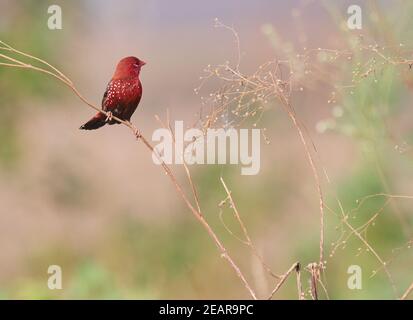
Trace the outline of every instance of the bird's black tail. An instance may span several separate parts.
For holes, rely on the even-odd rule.
[[[91,119],[83,125],[80,128],[80,129],[85,130],[92,130],[97,129],[105,125],[106,123],[106,118],[107,118],[105,114],[99,112]]]

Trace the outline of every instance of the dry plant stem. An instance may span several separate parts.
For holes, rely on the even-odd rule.
[[[242,240],[238,238],[240,240],[245,244],[250,247],[250,248],[252,252],[259,260],[262,265],[271,276],[275,278],[279,279],[283,276],[280,276],[274,273],[271,269],[265,262],[263,258],[258,252],[250,237],[246,227],[245,226],[240,216],[239,212],[235,203],[232,196],[231,192],[227,186],[223,178],[221,176],[220,178],[221,182],[227,194],[227,199],[229,199],[232,210],[233,209],[235,217],[239,224],[243,232],[246,241],[242,241]]]
[[[296,268],[296,274],[297,284],[298,298],[299,300],[303,300],[305,299],[302,287],[301,276],[301,267],[300,263],[297,263]]]
[[[253,298],[257,300],[256,295],[248,283],[237,265],[236,265],[228,254],[226,250],[208,224],[204,218],[201,212],[200,204],[197,190],[194,183],[189,169],[184,160],[183,163],[184,167],[197,207],[198,211],[196,213],[194,208],[189,202],[179,185],[178,185],[180,193],[187,205],[200,221],[203,225],[204,224],[208,231],[215,241],[222,254],[229,262],[235,270],[237,274],[241,279]],[[168,116],[167,126],[164,125],[162,126],[167,127],[171,134],[175,143],[175,136],[169,121],[169,117]],[[153,150],[152,146],[147,146],[149,147]],[[177,186],[177,182],[175,178],[175,183]],[[162,165],[165,163],[160,159],[162,161]],[[159,121],[162,123],[158,117]]]
[[[389,197],[385,202],[383,206],[376,211],[369,220],[362,225],[354,229],[358,232],[361,233],[361,232],[365,232],[368,228],[377,218],[384,210],[387,206],[391,199]],[[351,232],[342,240],[343,238],[342,236],[339,241],[336,241],[336,243],[332,249],[332,252],[334,252],[343,244],[341,243],[346,243],[353,235],[355,233]],[[347,216],[343,214],[343,220],[341,220],[344,224],[344,219],[348,220],[349,214]],[[330,207],[326,206],[327,209],[332,212],[335,213]],[[359,205],[358,208],[360,207]]]
[[[252,242],[247,230],[240,216],[234,201],[232,197],[231,191],[228,188],[225,182],[221,176],[220,179],[220,180],[226,192],[232,208],[237,219],[241,227],[248,244],[251,244]]]
[[[253,299],[256,301],[257,297],[254,291],[251,287],[243,274],[240,269],[233,260],[228,253],[226,249],[208,223],[203,216],[202,213],[195,209],[188,199],[175,177],[172,173],[167,165],[161,160],[163,169],[171,179],[179,195],[180,195],[187,206],[191,211],[195,217],[204,227],[210,236],[214,241],[221,253],[221,257],[225,258],[229,263],[243,283],[245,287],[248,291]],[[142,140],[146,145],[153,153],[154,151],[152,146],[143,139]]]
[[[307,157],[309,163],[312,170],[318,193],[320,214],[320,229],[319,252],[319,264],[313,267],[317,270],[317,280],[320,278],[320,272],[322,272],[324,263],[324,209],[325,207],[324,202],[324,198],[322,190],[320,177],[313,158],[311,151],[309,147],[302,128],[302,125],[299,121],[296,115],[293,107],[289,100],[283,95],[279,95],[281,101],[284,108],[295,126],[305,150]],[[317,285],[317,281],[312,282],[313,290],[313,298],[318,300],[316,287]]]
[[[282,91],[272,73],[270,75],[272,79],[272,84],[268,86],[273,89],[274,95],[278,98],[294,125],[298,133],[305,150],[313,175],[316,184],[319,200],[320,218],[320,222],[319,263],[320,269],[323,269],[324,253],[324,198],[321,185],[321,180],[313,158],[313,156],[303,130],[303,126],[298,119],[296,114],[287,94]],[[243,75],[238,69],[234,69],[226,65],[224,69],[231,73],[244,83],[249,85],[256,89],[261,87],[264,85],[258,80],[254,81]],[[268,89],[267,84],[263,86]]]
[[[397,204],[393,202],[391,202],[391,206],[402,226],[403,232],[406,237],[411,237],[412,235],[409,224],[406,218],[402,213],[399,208]],[[384,189],[386,193],[391,193],[389,184],[387,180],[386,176],[383,170],[378,154],[377,148],[376,145],[374,149],[375,151],[375,163],[378,174],[381,181]]]
[[[189,169],[186,163],[182,160],[183,165],[186,173],[187,178],[191,188],[193,195],[198,211],[198,212],[202,212],[201,210],[199,198],[197,190],[193,182],[193,180]],[[167,110],[167,124],[166,124],[156,115],[155,117],[158,121],[164,128],[168,129],[171,134],[173,141],[174,145],[176,143],[175,134],[170,123],[169,117],[169,113]],[[184,149],[185,151],[185,146]],[[182,157],[184,156],[183,154]]]
[[[311,295],[313,300],[318,300],[318,294],[317,285],[319,277],[319,274],[317,265],[314,263],[313,263],[308,266],[311,276],[310,280],[310,284],[311,290],[310,289]]]
[[[227,251],[205,219],[202,214],[197,190],[194,183],[189,169],[184,160],[183,162],[184,167],[195,201],[198,210],[195,209],[187,198],[185,194],[176,179],[172,174],[173,173],[167,174],[172,178],[174,183],[177,188],[178,192],[181,196],[186,204],[190,209],[198,220],[202,223],[207,230],[210,235],[214,240],[216,244],[221,252],[221,256],[227,259],[228,261],[242,281],[252,297],[256,300],[257,298],[255,292],[254,292],[239,268],[232,259],[229,255]],[[171,172],[169,168],[162,160],[157,154],[157,156],[163,166],[166,173]],[[175,143],[175,136],[171,127],[168,118],[168,123],[167,128],[171,133]],[[151,145],[147,144],[147,147],[151,149],[152,153],[155,151]],[[242,228],[246,231],[245,227]],[[240,220],[242,225],[242,221]]]
[[[239,69],[239,60],[235,67],[230,67],[228,62],[224,65],[220,65],[206,69],[207,75],[203,80],[215,76],[219,79],[223,80],[227,89],[220,89],[212,99],[213,110],[211,115],[207,116],[206,127],[208,127],[228,110],[233,112],[237,116],[241,115],[246,118],[251,105],[243,101],[245,95],[251,95],[259,101],[266,103],[267,99],[274,97],[279,100],[291,119],[299,134],[301,141],[304,146],[317,186],[317,190],[319,195],[320,213],[320,256],[318,264],[311,264],[312,281],[311,285],[313,299],[318,298],[317,282],[328,296],[325,286],[321,280],[320,273],[324,268],[324,241],[324,212],[327,207],[324,202],[320,176],[318,172],[317,167],[323,170],[328,182],[329,180],[326,171],[323,167],[311,136],[305,126],[298,118],[293,108],[291,101],[293,70],[293,60],[287,60],[282,63],[289,65],[290,77],[285,78],[280,67],[282,61],[275,58],[274,69],[260,71],[273,64],[272,63],[261,65],[256,73],[252,75],[243,75]],[[389,279],[394,290],[396,289],[386,263],[373,249],[362,234],[381,212],[381,209],[363,227],[353,228],[346,218],[343,211],[343,225],[350,229],[350,236],[355,234],[375,257],[380,263]],[[411,59],[398,58],[394,59],[387,56],[379,50],[378,46],[373,48],[370,46],[362,49],[370,51],[376,56],[387,64],[392,65],[407,65],[412,68],[413,63]],[[333,53],[337,57],[342,56],[352,59],[353,51],[343,51],[323,49],[323,51]],[[233,28],[217,23],[219,27],[224,27],[232,32],[237,43],[238,53],[240,49],[238,35]],[[370,67],[366,72],[358,75],[359,78],[365,78],[375,73],[375,69]],[[366,67],[375,62],[375,56],[367,62]],[[238,107],[231,110],[232,103],[238,103]],[[307,51],[307,53],[320,52],[321,49]],[[337,196],[336,197],[342,211],[342,206]],[[268,80],[268,76],[272,79],[272,83]],[[325,81],[322,76],[319,80]],[[349,88],[353,86],[340,86]],[[225,93],[227,100],[223,99]],[[224,72],[230,72],[229,76]],[[314,150],[310,147],[312,143]],[[245,243],[249,242],[240,240]]]
[[[318,193],[320,214],[320,229],[319,252],[319,261],[316,268],[319,276],[324,268],[324,208],[324,198],[321,185],[321,180],[313,156],[311,148],[306,136],[303,124],[298,119],[290,100],[291,90],[291,86],[287,86],[285,82],[281,80],[272,72],[268,73],[272,80],[269,81],[259,77],[255,74],[250,77],[243,75],[238,68],[232,68],[227,65],[217,67],[231,73],[233,78],[223,77],[215,70],[216,75],[223,80],[237,83],[241,83],[242,87],[246,86],[250,87],[249,91],[257,92],[258,91],[267,91],[272,93],[265,96],[274,96],[278,99],[290,118],[299,135],[301,142],[304,147],[306,155],[312,171]],[[278,62],[276,61],[275,65],[278,69]],[[312,142],[311,136],[307,138]],[[212,71],[209,76],[214,74]],[[222,105],[221,109],[226,107]],[[290,65],[290,70],[292,69]]]
[[[300,266],[299,262],[295,262],[290,268],[284,275],[283,274],[268,298],[268,300],[272,299],[272,298],[274,295],[281,287],[285,282],[290,274],[295,270],[297,274],[297,282],[299,295],[300,297],[302,296],[301,283],[302,282],[298,280],[300,279],[298,275],[299,274]]]
[[[20,51],[13,48],[7,44],[1,41],[0,40],[0,44],[1,44],[7,47],[6,48],[2,48],[0,49],[11,51],[9,52],[14,52],[18,54],[34,60],[39,62],[47,66],[57,73],[58,73],[58,75],[65,79],[67,82],[72,83],[70,79],[68,78],[61,72],[56,68],[47,62],[39,58],[25,53]]]
[[[402,296],[400,299],[403,300],[407,299],[407,298],[409,295],[413,290],[413,282],[412,282],[408,289],[406,291]]]
[[[346,220],[344,222],[349,229],[357,236],[372,253],[381,264],[382,265],[384,270],[388,277],[392,287],[393,291],[397,294],[397,289],[394,282],[393,278],[391,274],[386,266],[386,262],[382,260],[382,259],[377,253],[371,246],[357,230]]]
[[[352,233],[354,233],[359,240],[366,246],[373,255],[380,263],[384,270],[389,280],[393,290],[397,297],[397,289],[394,282],[393,278],[386,265],[386,263],[363,236],[361,235],[359,231],[355,228],[348,222],[348,218],[345,213],[344,209],[341,202],[337,197],[336,199],[338,204],[343,218],[342,220],[345,225],[350,229]],[[363,201],[377,195],[372,195],[364,198],[362,202],[358,205],[360,206]],[[406,196],[400,196],[404,198]],[[386,195],[384,194],[378,194],[381,195]]]
[[[136,138],[141,140],[147,148],[157,156],[165,173],[169,176],[177,192],[181,197],[186,205],[195,217],[206,230],[218,248],[221,254],[221,257],[225,258],[236,273],[253,299],[257,299],[256,295],[238,266],[229,255],[226,249],[199,210],[195,209],[189,200],[170,168],[165,164],[149,142],[131,122],[123,120],[117,117],[113,116],[111,117],[131,129]],[[97,111],[101,112],[107,116],[110,116],[107,112],[96,106],[87,100],[78,90],[74,85],[72,81],[56,68],[52,66],[48,63],[42,60],[21,52],[2,42],[0,42],[8,48],[0,48],[0,50],[5,50],[13,52],[35,60],[44,64],[56,72],[56,73],[19,61],[6,55],[0,54],[0,57],[13,62],[15,64],[0,63],[0,65],[11,67],[30,69],[53,76],[65,84],[87,105]]]
[[[318,282],[323,290],[326,296],[327,300],[330,300],[328,292],[326,286],[324,284],[321,280],[321,277],[320,279],[319,277]]]
[[[320,251],[319,260],[319,265],[322,270],[324,258],[324,199],[319,174],[314,162],[314,160],[303,133],[303,131],[292,106],[288,101],[284,101],[284,106],[289,116],[293,122],[299,134],[302,143],[305,149],[309,163],[311,167],[316,184],[319,198],[320,218],[320,230],[319,253]]]

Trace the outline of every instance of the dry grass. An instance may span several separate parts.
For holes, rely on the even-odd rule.
[[[312,173],[318,196],[319,212],[319,255],[302,270],[300,262],[294,262],[286,272],[281,274],[274,272],[257,249],[242,218],[230,189],[222,177],[220,181],[226,196],[219,206],[229,206],[242,232],[242,237],[239,237],[221,220],[227,231],[249,249],[253,256],[257,257],[264,269],[274,280],[273,288],[266,297],[259,297],[244,273],[228,251],[225,245],[207,221],[200,202],[197,189],[188,166],[184,164],[185,181],[179,181],[176,173],[161,159],[143,133],[130,122],[113,117],[129,129],[139,142],[143,143],[150,154],[155,154],[160,161],[163,172],[169,177],[178,195],[192,214],[202,226],[216,246],[222,258],[226,260],[252,299],[265,298],[272,299],[292,274],[296,273],[297,294],[299,299],[311,298],[319,300],[321,291],[327,299],[329,295],[323,276],[326,271],[325,226],[325,213],[329,212],[340,218],[343,232],[333,246],[329,256],[333,256],[338,248],[354,237],[375,257],[380,266],[376,272],[384,270],[397,298],[406,299],[413,290],[413,284],[400,296],[388,266],[388,261],[379,254],[365,236],[366,231],[375,221],[387,206],[392,204],[394,199],[413,199],[413,196],[382,194],[371,195],[360,200],[353,212],[346,212],[338,196],[334,195],[340,211],[336,212],[325,203],[323,185],[330,183],[327,172],[323,165],[314,142],[303,122],[299,119],[293,104],[294,92],[305,90],[315,81],[330,83],[330,78],[325,76],[330,68],[316,61],[321,56],[331,64],[340,60],[351,61],[354,52],[346,50],[320,49],[308,50],[289,59],[277,59],[261,64],[253,74],[244,74],[241,69],[241,48],[239,36],[235,30],[217,20],[215,25],[229,30],[235,39],[238,60],[233,64],[229,63],[207,67],[201,84],[195,91],[200,92],[205,81],[218,81],[219,90],[202,99],[203,105],[199,113],[199,118],[194,126],[202,129],[238,127],[253,119],[253,126],[259,126],[263,113],[275,103],[286,112],[296,131]],[[337,85],[330,99],[334,101],[339,98],[339,90],[350,90],[363,80],[377,75],[382,68],[405,66],[412,67],[413,60],[405,58],[408,54],[404,51],[390,51],[393,55],[387,54],[388,48],[372,45],[365,45],[361,41],[358,48],[364,53],[366,62],[353,72],[351,83]],[[69,78],[62,72],[47,62],[31,55],[20,51],[5,43],[0,41],[0,57],[5,62],[0,62],[0,66],[25,69],[43,73],[53,77],[66,85],[88,106],[109,116],[111,116],[84,97]],[[349,217],[367,200],[373,197],[386,197],[385,204],[363,225],[356,227],[349,222]],[[303,290],[301,270],[307,271],[309,290]],[[158,119],[162,126],[166,128],[174,135],[168,114],[166,121]],[[309,65],[318,72],[306,73]],[[266,141],[270,142],[263,128],[263,134]]]

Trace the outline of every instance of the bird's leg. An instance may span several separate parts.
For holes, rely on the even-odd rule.
[[[105,114],[107,114],[106,120],[104,121],[108,122],[112,121],[113,117],[113,115],[111,111],[109,111]]]

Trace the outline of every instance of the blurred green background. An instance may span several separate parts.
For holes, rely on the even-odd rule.
[[[310,73],[302,91],[295,93],[293,100],[297,113],[306,125],[317,147],[319,161],[328,173],[331,182],[323,184],[326,200],[326,270],[323,280],[331,299],[393,299],[400,296],[412,282],[413,199],[374,196],[361,203],[360,199],[373,194],[413,195],[413,114],[411,106],[413,72],[408,65],[382,65],[380,59],[355,44],[362,36],[367,46],[378,44],[388,56],[412,58],[412,41],[409,35],[412,25],[413,3],[399,0],[389,1],[224,1],[194,2],[189,0],[167,1],[0,1],[0,39],[23,51],[45,59],[63,70],[89,99],[98,103],[117,61],[124,56],[135,55],[148,62],[142,72],[144,97],[132,120],[148,135],[159,126],[153,115],[164,117],[168,109],[172,119],[193,122],[201,105],[200,97],[193,92],[205,66],[236,59],[236,46],[229,32],[213,28],[214,17],[236,28],[241,40],[242,66],[245,73],[251,73],[261,64],[276,57],[295,59],[297,54],[312,48],[341,49],[351,53],[352,59],[341,58],[327,63],[317,59],[307,66]],[[0,67],[0,298],[47,299],[150,299],[249,298],[248,293],[203,229],[180,200],[168,178],[152,162],[150,155],[122,126],[106,127],[96,132],[83,132],[76,129],[93,114],[63,85],[48,77],[34,72]],[[280,106],[274,100],[260,123],[272,143],[261,145],[261,172],[256,176],[241,176],[237,166],[201,166],[192,168],[199,191],[203,212],[261,298],[267,297],[275,283],[249,249],[228,233],[220,220],[219,202],[226,196],[218,178],[223,176],[258,249],[274,272],[282,274],[297,260],[304,266],[318,260],[319,224],[318,200],[311,171],[296,131]],[[386,264],[394,282],[396,293],[381,265],[369,249],[343,225],[337,198],[342,202],[344,213],[352,225],[360,227],[379,212],[377,219],[362,234]],[[363,12],[363,30],[348,31],[345,25],[348,5],[359,3]],[[63,13],[63,30],[49,30],[47,7],[59,3]],[[48,290],[48,265],[60,265],[63,272],[63,290]],[[359,265],[363,272],[362,290],[350,290],[347,285],[349,265]],[[295,276],[273,297],[279,299],[297,299]],[[228,207],[223,209],[223,218],[236,234],[242,234]],[[309,272],[303,271],[303,285],[308,299]],[[207,96],[215,83],[205,85],[202,94]],[[363,80],[359,75],[370,68],[375,70]]]

